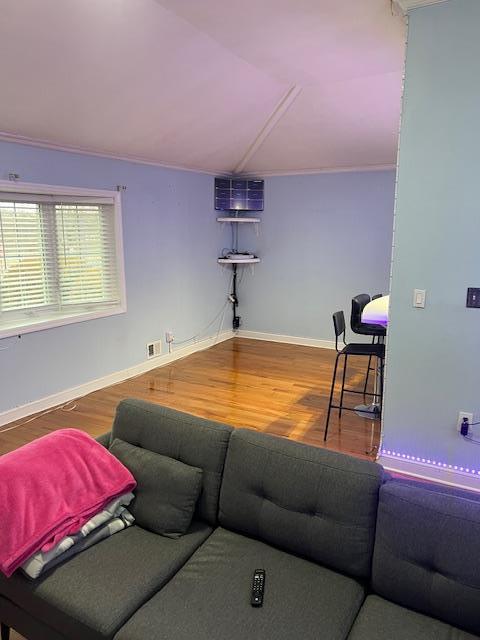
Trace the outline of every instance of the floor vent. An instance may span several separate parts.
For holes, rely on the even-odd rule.
[[[160,355],[161,355],[161,341],[154,341],[156,342],[148,343],[147,346],[147,357],[148,359],[156,357]]]

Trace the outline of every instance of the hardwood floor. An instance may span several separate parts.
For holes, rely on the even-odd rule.
[[[332,350],[239,338],[235,338],[129,380],[90,394],[73,402],[74,410],[68,411],[59,408],[24,425],[25,419],[0,427],[0,454],[3,454],[53,430],[66,427],[79,428],[95,436],[110,429],[116,405],[122,398],[136,397],[230,424],[236,427],[246,427],[362,457],[375,457],[369,453],[379,440],[379,422],[362,418],[351,412],[344,412],[340,421],[337,412],[332,413],[328,441],[324,446],[323,434],[335,354]],[[350,358],[346,383],[353,388],[362,386],[366,367],[365,358]],[[349,396],[352,406],[362,400],[361,396]]]
[[[137,377],[90,394],[73,402],[74,410],[66,411],[59,408],[24,425],[25,419],[0,427],[0,454],[6,453],[53,430],[68,427],[79,428],[95,436],[110,429],[116,405],[122,398],[137,397],[230,424],[236,427],[246,427],[366,458],[373,458],[372,445],[378,446],[380,425],[376,422],[362,418],[351,412],[344,412],[340,421],[336,412],[332,414],[327,444],[322,442],[335,353],[329,350],[277,343],[236,338]],[[365,358],[350,358],[347,380],[348,386],[362,387],[365,373]],[[10,640],[23,640],[22,636],[12,631]],[[360,397],[350,396],[353,406]]]

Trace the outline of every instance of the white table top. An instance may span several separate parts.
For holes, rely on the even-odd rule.
[[[372,301],[365,306],[361,317],[361,321],[368,324],[377,324],[385,327],[388,325],[389,305],[389,295],[385,295]]]

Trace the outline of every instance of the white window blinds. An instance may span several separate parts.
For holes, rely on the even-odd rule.
[[[93,204],[56,204],[54,214],[56,226],[59,289],[61,304],[89,304],[97,302],[116,304],[119,300],[114,244],[113,205],[101,205]]]
[[[40,208],[37,203],[6,202],[0,201],[0,306],[2,313],[14,310],[43,307],[52,303],[53,294],[52,285],[54,274],[53,261],[49,255],[48,247],[49,243],[47,225]]]
[[[10,330],[16,333],[20,327],[46,323],[63,324],[57,320],[89,314],[106,315],[109,309],[116,313],[123,305],[122,284],[119,277],[120,272],[117,236],[115,202],[113,198],[105,198],[5,192],[0,192],[0,337]]]

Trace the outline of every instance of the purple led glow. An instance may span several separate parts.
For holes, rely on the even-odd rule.
[[[382,454],[392,457],[397,458],[405,459],[406,460],[419,462],[426,465],[448,469],[462,472],[468,474],[480,475],[480,470],[461,467],[461,466],[449,464],[439,461],[413,456],[409,454],[401,453],[386,449],[382,449]]]
[[[366,323],[380,325],[385,327],[388,325],[389,311],[389,296],[387,295],[371,301],[370,303],[366,305],[362,313],[361,321]]]

